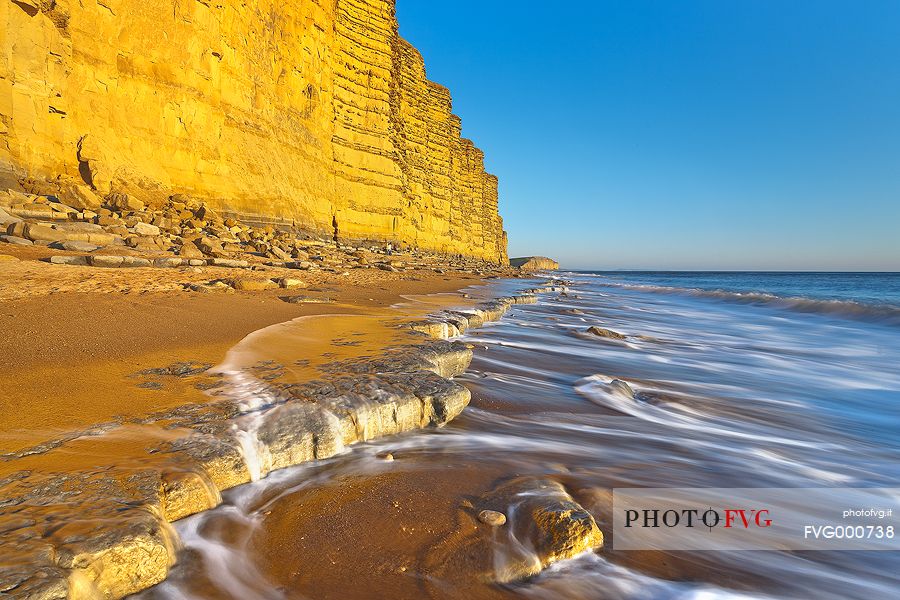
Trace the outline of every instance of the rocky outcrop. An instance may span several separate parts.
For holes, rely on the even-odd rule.
[[[523,257],[510,259],[510,265],[526,271],[551,270],[555,270],[559,269],[559,263],[552,259],[540,256],[533,256],[531,257]]]
[[[4,0],[0,9],[5,35],[0,42],[0,170],[32,192],[70,195],[77,209],[95,209],[101,198],[122,197],[154,207],[176,192],[202,200],[225,216],[252,216],[270,222],[288,224],[342,241],[388,243],[506,263],[506,239],[497,208],[497,178],[485,172],[483,153],[461,135],[460,119],[451,113],[450,91],[427,80],[422,57],[399,36],[393,0],[206,2],[112,0],[80,2],[73,0]]]
[[[603,546],[604,537],[592,515],[574,500],[559,482],[525,477],[506,482],[484,498],[484,504],[497,510],[489,511],[502,515],[504,510],[513,516],[513,522],[509,524],[510,531],[510,542],[503,552],[495,552],[494,578],[499,582],[508,583],[534,575],[554,563]]]
[[[523,476],[500,481],[495,488],[477,497],[465,500],[461,506],[460,526],[427,553],[426,565],[434,580],[446,585],[447,581],[459,581],[462,573],[470,585],[473,578],[489,584],[521,584],[553,564],[603,547],[604,537],[594,517],[574,499],[560,482],[543,477]],[[432,594],[427,597],[444,597],[446,595]]]

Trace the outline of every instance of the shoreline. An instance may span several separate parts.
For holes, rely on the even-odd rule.
[[[447,379],[464,371],[472,357],[470,347],[441,339],[498,318],[518,300],[505,297],[444,315],[443,321],[423,314],[399,330],[408,341],[403,345],[388,344],[380,358],[364,357],[339,361],[338,373],[319,381],[267,384],[263,388],[279,391],[250,406],[235,398],[189,402],[198,390],[177,390],[175,405],[151,415],[135,415],[75,432],[71,437],[41,443],[4,457],[2,469],[6,510],[4,540],[15,567],[3,570],[4,588],[22,597],[122,597],[160,583],[176,560],[179,541],[168,523],[219,505],[221,491],[259,479],[270,471],[334,455],[350,444],[417,428],[442,425],[456,416],[468,402],[468,390]],[[446,282],[420,281],[407,288],[382,290],[381,302],[413,293],[463,287],[479,280],[460,277]],[[347,311],[336,319],[379,312],[370,304],[378,301],[372,293],[366,304],[303,304],[305,317],[324,316],[338,308]],[[41,531],[41,520],[51,516],[69,529],[65,538]],[[112,528],[108,521],[91,522],[90,517],[124,505]],[[106,472],[97,475],[97,456],[117,456]],[[71,472],[54,472],[61,457],[68,462]],[[201,362],[206,353],[188,363],[206,367],[198,377],[207,377],[208,366]],[[27,352],[20,357],[20,371],[29,364]],[[372,411],[371,400],[376,397],[381,408]],[[246,370],[213,375],[226,378]],[[219,347],[214,342],[204,348],[208,353]],[[206,381],[215,396],[216,381]],[[353,288],[356,293],[373,290]],[[311,411],[309,401],[319,405]]]

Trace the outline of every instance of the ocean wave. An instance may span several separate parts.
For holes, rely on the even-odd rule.
[[[686,288],[645,284],[621,283],[604,280],[595,284],[601,286],[697,297],[718,299],[745,304],[760,305],[791,310],[806,313],[822,314],[895,326],[900,326],[900,307],[892,304],[874,304],[848,300],[822,299],[794,296],[782,296],[767,292],[743,292],[718,289]]]

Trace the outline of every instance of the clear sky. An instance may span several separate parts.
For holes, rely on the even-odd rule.
[[[487,169],[500,177],[501,210],[509,235],[511,256],[541,254],[559,258],[566,268],[900,270],[900,0],[572,0],[557,3],[533,0],[397,0],[401,34],[422,50],[430,78],[450,88],[466,134],[487,152]]]

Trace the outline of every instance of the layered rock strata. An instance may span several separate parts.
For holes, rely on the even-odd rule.
[[[107,0],[96,2],[17,0],[0,3],[4,33],[0,45],[0,174],[34,192],[61,194],[84,184],[101,196],[126,195],[153,206],[177,192],[197,198],[229,216],[251,216],[263,222],[288,224],[342,241],[385,242],[506,263],[506,239],[497,208],[497,178],[485,172],[483,153],[461,135],[460,119],[451,113],[450,91],[428,80],[420,54],[399,36],[393,0],[202,2]]]
[[[242,377],[242,399],[225,398],[202,405],[188,405],[135,421],[132,426],[150,428],[159,437],[163,431],[173,431],[172,438],[150,445],[147,454],[101,470],[54,473],[6,470],[11,473],[0,481],[0,592],[19,598],[119,598],[161,582],[177,557],[178,537],[168,523],[217,506],[221,491],[261,478],[273,470],[333,456],[351,444],[414,429],[445,424],[459,414],[469,402],[469,390],[448,379],[467,370],[473,351],[461,342],[444,339],[502,316],[512,305],[536,302],[534,294],[496,299],[461,311],[443,311],[426,320],[403,325],[410,330],[410,344],[387,349],[381,356],[350,359],[329,365],[320,380],[286,384]],[[578,540],[562,535],[543,546],[541,562],[547,564],[600,543],[592,527],[578,527]],[[41,453],[70,441],[71,437],[2,457],[7,463]],[[166,373],[189,374],[203,371],[207,365],[184,364],[171,366]],[[103,436],[122,426],[108,423],[82,435]],[[557,525],[543,523],[535,512],[538,530],[557,531]],[[248,390],[256,401],[249,407],[246,402]]]

